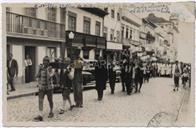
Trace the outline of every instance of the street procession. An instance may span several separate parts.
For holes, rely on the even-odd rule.
[[[104,5],[92,7],[85,6],[75,7],[58,7],[57,5],[53,7],[47,7],[46,4],[31,4],[34,6],[19,6],[7,5],[5,9],[6,19],[6,35],[7,43],[6,48],[7,52],[6,61],[6,81],[7,117],[7,122],[46,122],[46,124],[52,122],[73,122],[77,123],[84,122],[97,123],[101,126],[101,122],[114,123],[127,123],[131,126],[154,126],[152,121],[157,113],[170,113],[156,117],[163,120],[170,117],[181,119],[180,109],[184,95],[192,95],[192,62],[190,44],[187,38],[191,39],[191,34],[185,34],[185,30],[189,31],[190,25],[187,27],[180,27],[185,24],[176,13],[168,12],[162,8],[162,15],[155,12],[138,13],[139,11],[133,8],[138,5],[138,9],[144,7],[137,3],[128,5]],[[148,2],[146,9],[151,8],[157,4],[152,5]],[[181,45],[183,41],[187,39],[187,45]],[[166,126],[171,125],[168,122],[162,126]],[[185,7],[181,2],[176,4]],[[162,7],[171,6],[166,4]]]

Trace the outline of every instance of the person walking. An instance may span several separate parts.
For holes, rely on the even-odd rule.
[[[43,65],[42,63],[39,67],[39,70],[37,76],[36,76],[38,79],[39,95],[38,93],[39,103],[39,115],[33,119],[36,121],[43,121],[43,106],[44,96],[47,95],[47,97],[49,104],[50,110],[48,118],[52,118],[54,116],[53,109],[53,80],[54,74],[52,69],[49,65],[49,57],[47,56],[46,55],[43,59]]]
[[[116,72],[114,68],[114,64],[112,62],[109,66],[109,81],[111,92],[111,94],[114,94],[115,89],[116,77]]]
[[[146,77],[147,83],[149,83],[150,75],[150,71],[151,73],[150,69],[150,65],[148,63],[146,66]]]
[[[134,65],[132,61],[130,60],[126,62],[125,65],[125,75],[126,87],[127,95],[130,95],[132,93],[133,81],[133,71]]]
[[[124,66],[126,59],[123,59],[121,66],[121,77],[122,89],[123,93],[125,90],[125,64]]]
[[[78,56],[74,62],[74,71],[73,86],[74,98],[76,105],[75,103],[75,107],[78,107],[82,108],[83,106],[83,79],[82,72],[83,66],[83,62],[79,55]]]
[[[188,70],[188,66],[186,64],[183,69],[183,75],[182,73],[183,81],[183,88],[185,88],[188,80],[189,75]]]
[[[95,74],[96,88],[99,102],[100,101],[101,101],[103,97],[103,92],[106,88],[106,83],[108,78],[108,74],[107,67],[104,60],[103,61],[102,57],[99,57],[98,61],[95,67]]]
[[[134,78],[135,86],[135,93],[140,92],[143,82],[143,68],[142,70],[143,67],[141,62],[136,62],[135,69],[134,68],[135,72],[135,80]],[[139,85],[139,90],[138,87],[138,83]]]
[[[18,75],[18,65],[16,60],[14,58],[13,60],[13,55],[10,53],[8,57],[7,66],[7,73],[8,85],[10,85],[11,89],[10,91],[15,91],[16,90],[15,88],[14,81],[14,77],[15,79]]]
[[[174,91],[178,90],[176,91],[178,91],[179,85],[179,79],[181,75],[181,70],[178,64],[178,61],[175,62],[174,73],[174,82],[175,86],[173,90]]]
[[[71,65],[70,66],[69,64],[65,70],[62,75],[63,75],[61,82],[62,81],[61,85],[62,91],[63,102],[62,107],[60,110],[59,114],[63,114],[65,111],[65,106],[67,100],[70,106],[70,109],[68,110],[72,110],[74,106],[72,104],[70,96],[72,84],[72,78],[69,77],[69,75],[73,69],[72,69]]]

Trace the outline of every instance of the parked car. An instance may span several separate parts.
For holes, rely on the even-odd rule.
[[[86,86],[87,84],[92,82],[93,80],[94,82],[95,77],[94,79],[94,75],[91,74],[93,73],[86,71],[82,71],[83,81],[83,86]],[[54,92],[61,92],[61,89],[59,84],[58,84],[54,86]]]

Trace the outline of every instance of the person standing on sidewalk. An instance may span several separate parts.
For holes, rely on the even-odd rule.
[[[29,55],[26,55],[26,58],[24,62],[25,62],[25,82],[27,83],[31,82],[31,78],[29,77],[32,77],[31,74],[32,69],[31,71],[32,66],[32,62],[31,59]]]
[[[109,81],[111,92],[111,94],[114,94],[115,89],[116,77],[116,72],[114,68],[115,67],[113,63],[111,61],[111,64],[109,66]]]
[[[75,107],[79,107],[82,108],[83,106],[83,78],[82,74],[83,66],[83,62],[79,55],[78,56],[77,58],[74,62],[74,72],[73,85],[74,99],[76,104]]]
[[[68,100],[70,107],[69,111],[70,110],[74,109],[73,108],[73,107],[70,97],[71,90],[72,84],[72,78],[69,78],[69,74],[71,71],[72,70],[73,70],[71,66],[72,65],[68,65],[66,69],[65,68],[65,72],[63,72],[62,82],[61,86],[62,90],[63,102],[62,108],[60,110],[59,114],[63,114],[65,111],[65,105],[67,100]]]
[[[38,80],[39,92],[38,99],[39,97],[39,115],[33,119],[36,121],[43,121],[43,106],[44,96],[47,95],[47,98],[49,102],[50,110],[48,118],[52,118],[54,116],[53,111],[53,79],[54,75],[53,71],[51,67],[49,67],[49,57],[47,56],[46,55],[43,59],[43,65],[42,63],[39,67],[39,70],[37,76]]]
[[[176,60],[175,65],[173,73],[174,71],[174,82],[175,86],[173,90],[174,91],[178,90],[176,91],[178,91],[179,85],[179,79],[181,75],[181,70],[178,64],[178,60],[177,62]]]
[[[107,67],[104,60],[103,61],[102,57],[99,57],[98,61],[95,67],[95,74],[96,88],[98,96],[98,100],[101,101],[103,97],[103,92],[106,88],[106,84],[108,77]]]
[[[18,76],[18,65],[16,60],[14,58],[13,60],[13,55],[10,53],[8,57],[7,66],[7,71],[8,85],[10,85],[11,89],[10,91],[15,91],[14,78]]]

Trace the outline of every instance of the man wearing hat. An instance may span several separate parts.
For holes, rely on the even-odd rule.
[[[39,96],[39,115],[33,119],[36,121],[43,121],[43,104],[44,96],[47,95],[47,98],[49,102],[50,110],[48,118],[52,118],[54,116],[53,111],[53,80],[54,74],[51,67],[49,65],[49,57],[47,56],[46,55],[43,59],[43,65],[42,63],[39,67],[39,70],[37,76],[38,80],[39,92],[38,98]]]

